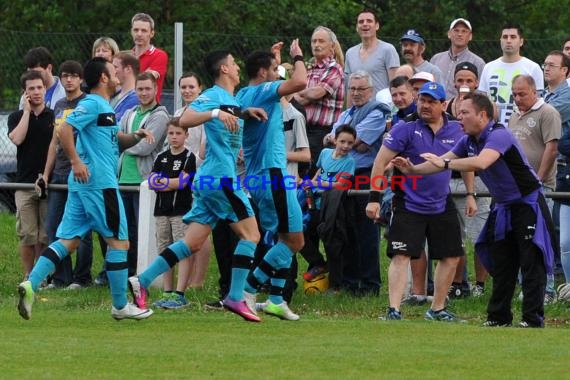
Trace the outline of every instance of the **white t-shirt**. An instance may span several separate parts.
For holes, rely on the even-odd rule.
[[[512,94],[512,79],[519,74],[532,76],[535,82],[537,90],[539,96],[542,96],[544,88],[544,79],[542,70],[538,64],[524,57],[518,61],[513,63],[504,63],[501,57],[486,64],[480,77],[479,90],[488,93],[492,100],[497,104],[497,108],[499,115],[499,122],[506,126],[515,107],[514,100]]]
[[[374,94],[383,89],[389,87],[389,69],[400,67],[400,62],[398,54],[395,47],[391,44],[377,39],[378,43],[376,48],[370,56],[364,61],[361,60],[360,55],[362,44],[359,44],[348,49],[346,53],[344,70],[347,77],[346,83],[348,83],[348,76],[352,73],[361,70],[368,72],[371,76],[374,88]]]

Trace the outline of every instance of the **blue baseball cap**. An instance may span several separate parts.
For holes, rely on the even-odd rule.
[[[440,84],[436,82],[428,82],[423,85],[418,93],[419,95],[423,94],[428,95],[439,101],[444,101],[446,100],[446,96],[444,87]]]
[[[423,36],[417,31],[414,29],[408,29],[400,39],[400,41],[409,40],[417,43],[424,44],[425,44]]]

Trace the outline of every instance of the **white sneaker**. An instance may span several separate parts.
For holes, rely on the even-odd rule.
[[[255,306],[255,310],[258,311],[263,311],[263,309],[267,304],[268,301],[266,301],[264,302],[256,303]]]
[[[113,305],[111,313],[112,317],[117,320],[130,319],[141,320],[150,317],[154,312],[150,309],[143,310],[131,303],[127,303],[125,307],[121,309],[116,309]]]
[[[52,283],[42,283],[39,288],[38,290],[41,291],[46,291],[59,289]]]
[[[248,307],[253,314],[257,315],[256,308],[256,294],[247,292],[248,291],[244,291],[243,293],[244,295],[244,299]]]
[[[473,297],[482,297],[484,294],[484,287],[483,287],[480,285],[474,284],[471,290],[471,292]]]
[[[545,292],[544,303],[543,303],[546,307],[546,305],[550,305],[556,303],[557,301],[557,296],[556,292],[547,292],[546,294]]]
[[[558,298],[561,301],[566,302],[570,301],[570,283],[564,283],[560,285],[557,287]]]
[[[406,297],[402,299],[401,303],[407,305],[423,305],[427,303],[428,301],[428,297],[424,295],[421,295],[411,294]]]
[[[77,283],[71,283],[70,285],[66,287],[66,290],[78,290],[83,288],[83,286],[81,284]]]
[[[275,304],[268,300],[263,308],[264,313],[275,316],[283,320],[296,321],[300,319],[300,316],[292,312],[285,301],[280,304]]]

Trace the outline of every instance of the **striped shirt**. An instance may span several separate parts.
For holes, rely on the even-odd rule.
[[[308,126],[316,126],[329,129],[339,117],[343,107],[345,91],[343,68],[331,56],[320,62],[316,62],[308,71],[308,79],[307,88],[319,86],[323,88],[327,94],[322,98],[305,106]]]

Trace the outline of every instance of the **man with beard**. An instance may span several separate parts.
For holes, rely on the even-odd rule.
[[[400,39],[401,43],[401,53],[407,63],[412,65],[416,73],[421,72],[425,72],[433,74],[435,78],[435,82],[441,83],[443,76],[440,69],[423,58],[423,54],[425,51],[425,41],[422,35],[414,29],[408,29]]]
[[[19,298],[18,307],[19,314],[26,320],[30,319],[34,300],[34,293],[42,282],[69,253],[76,250],[83,236],[93,228],[104,237],[109,247],[106,257],[106,265],[112,298],[111,316],[117,320],[126,319],[144,319],[152,315],[152,310],[141,309],[128,302],[126,293],[127,281],[127,258],[128,240],[126,219],[118,188],[117,173],[119,153],[119,148],[127,148],[135,144],[143,137],[152,140],[152,136],[142,129],[132,134],[126,135],[120,132],[109,99],[115,91],[117,82],[113,65],[100,56],[87,62],[84,68],[84,78],[89,94],[82,100],[61,126],[60,137],[62,145],[72,164],[72,170],[69,177],[69,193],[64,215],[56,235],[60,238],[43,251],[27,280],[18,285]],[[77,147],[74,137],[74,129],[78,130]]]

